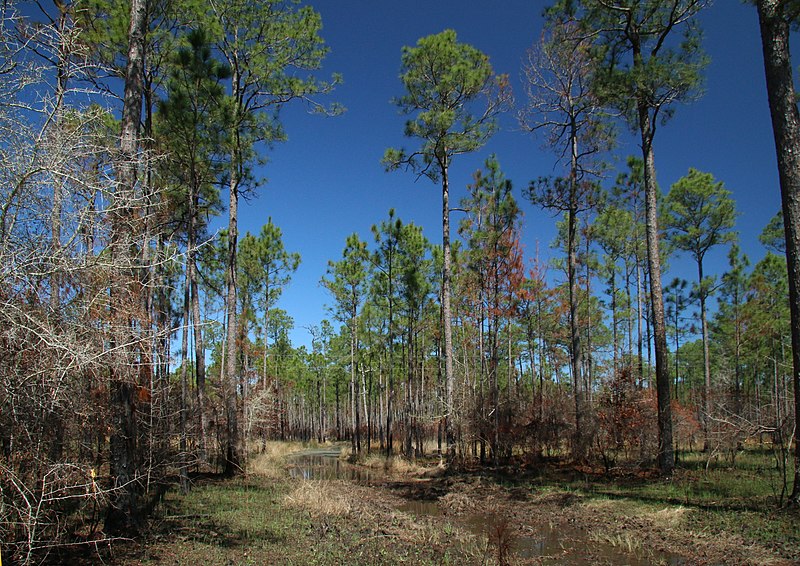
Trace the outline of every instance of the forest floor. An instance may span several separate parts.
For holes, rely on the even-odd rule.
[[[633,470],[611,474],[552,463],[527,468],[445,470],[434,461],[424,465],[372,457],[355,467],[318,450],[305,455],[324,455],[335,464],[335,473],[319,472],[319,462],[300,469],[286,455],[298,446],[283,446],[252,459],[247,476],[231,480],[198,476],[188,496],[171,490],[154,517],[147,536],[136,542],[116,544],[96,557],[99,562],[129,565],[160,564],[628,564],[632,565],[757,564],[800,564],[800,514],[777,507],[768,496],[747,493],[754,483],[734,470],[680,469],[667,481]],[[745,482],[741,489],[731,487],[734,482]]]

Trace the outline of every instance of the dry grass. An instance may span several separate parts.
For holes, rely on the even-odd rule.
[[[406,459],[400,456],[392,456],[387,459],[384,455],[372,454],[363,459],[362,466],[373,469],[381,469],[386,472],[392,474],[406,476],[417,476],[424,475],[429,469],[415,462]]]
[[[252,458],[248,464],[248,473],[266,477],[272,479],[281,479],[285,474],[280,461],[272,459],[264,455],[259,455]]]
[[[606,544],[630,554],[640,554],[642,550],[642,545],[641,541],[635,533],[628,532],[611,534],[607,533],[596,533],[594,532],[589,534],[589,539],[597,543]]]
[[[456,563],[475,563],[486,551],[487,541],[449,523],[437,519],[416,517],[396,509],[401,502],[393,496],[366,486],[359,486],[336,480],[301,480],[293,490],[282,498],[282,505],[304,512],[315,522],[326,524],[334,518],[348,522],[358,522],[368,526],[362,533],[362,540],[385,540],[404,548],[423,548],[440,552],[457,549],[455,556],[462,556]]]
[[[265,457],[277,460],[280,460],[294,453],[303,451],[309,448],[308,443],[296,442],[268,441],[264,446],[263,450],[259,451],[257,455],[261,457]]]
[[[349,443],[345,444],[342,444],[341,447],[340,457],[343,459],[351,459],[353,455],[352,445]]]
[[[385,456],[378,454],[373,454],[368,455],[364,458],[361,464],[365,467],[372,469],[388,469],[388,462]]]
[[[287,506],[301,509],[309,513],[312,517],[329,516],[343,517],[351,513],[352,507],[346,496],[342,494],[342,483],[325,480],[304,480],[298,482],[298,486],[284,497],[284,502]]]
[[[385,460],[388,470],[398,474],[407,475],[418,475],[426,469],[417,463],[398,456],[395,456]]]
[[[667,507],[657,511],[647,514],[648,518],[652,521],[654,526],[661,529],[670,529],[680,527],[689,511],[686,507],[680,506],[675,507]]]
[[[309,445],[299,442],[291,442],[269,441],[265,445],[263,450],[252,453],[248,464],[248,472],[254,474],[274,479],[279,479],[285,475],[284,468],[286,462],[286,458],[292,454],[308,449]]]

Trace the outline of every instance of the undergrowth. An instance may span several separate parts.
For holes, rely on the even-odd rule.
[[[664,479],[635,471],[616,475],[584,473],[565,476],[562,470],[555,474],[542,472],[530,484],[533,491],[556,491],[573,493],[589,504],[602,505],[603,500],[613,502],[616,514],[622,516],[643,516],[664,528],[678,528],[709,537],[724,536],[740,538],[744,544],[758,544],[800,562],[800,514],[795,510],[782,507],[777,484],[780,478],[769,450],[749,449],[738,453],[734,466],[726,459],[710,460],[706,454],[699,452],[681,454],[682,461],[672,477]]]
[[[287,454],[310,448],[297,445],[287,449],[275,446],[253,456],[248,467],[249,476],[232,479],[210,478],[198,479],[186,496],[174,491],[168,492],[153,524],[149,537],[140,544],[122,545],[115,549],[114,562],[122,564],[260,564],[283,565],[401,564],[458,564],[475,563],[473,555],[477,549],[440,535],[442,531],[431,524],[417,524],[408,517],[373,508],[366,500],[351,493],[347,481],[290,479],[284,469]]]

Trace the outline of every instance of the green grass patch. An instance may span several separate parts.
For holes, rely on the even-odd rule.
[[[301,557],[292,557],[292,549],[297,547],[311,527],[308,516],[279,506],[284,488],[281,484],[242,478],[228,481],[214,481],[196,486],[185,497],[174,491],[167,495],[154,523],[152,536],[143,547],[140,563],[145,564],[165,562],[180,563],[234,563],[239,564],[300,563]]]
[[[756,542],[796,561],[800,561],[800,521],[796,512],[786,510],[760,511],[735,511],[723,509],[710,510],[705,509],[692,512],[687,518],[686,527],[696,532],[715,536],[720,533],[741,537],[746,543]]]
[[[681,462],[671,479],[660,479],[637,469],[614,475],[559,470],[554,474],[544,472],[530,483],[530,489],[540,493],[558,491],[575,495],[575,502],[600,504],[604,501],[612,501],[614,512],[619,515],[656,517],[659,510],[667,517],[674,512],[679,519],[674,526],[703,535],[739,537],[745,545],[758,544],[800,563],[800,513],[780,507],[783,478],[772,451],[768,448],[748,448],[738,453],[732,466],[730,458],[710,458],[702,452],[681,453]]]
[[[582,471],[570,470],[544,471],[532,481],[533,485],[543,486],[550,485],[582,493],[631,498],[645,501],[727,509],[772,511],[780,507],[783,484],[783,476],[776,465],[774,457],[768,449],[749,449],[738,454],[734,466],[727,460],[708,456],[700,452],[681,454],[681,462],[670,479],[662,479],[645,470],[633,468],[606,475],[602,470]]]
[[[115,556],[116,562],[129,565],[172,564],[305,565],[378,564],[462,564],[475,562],[468,553],[476,550],[463,548],[456,540],[442,540],[436,529],[411,527],[379,513],[372,517],[363,515],[358,509],[348,510],[318,502],[314,505],[297,504],[298,492],[303,492],[304,483],[300,480],[255,475],[231,480],[202,480],[185,496],[175,491],[168,493],[154,520],[151,534],[139,544],[121,549],[125,556]],[[347,483],[334,482],[328,485],[312,486],[322,499],[347,489]],[[325,482],[317,479],[309,484]]]

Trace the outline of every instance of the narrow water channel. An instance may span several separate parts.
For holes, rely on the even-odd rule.
[[[670,553],[649,553],[643,556],[611,544],[593,540],[589,533],[583,530],[563,525],[554,525],[534,528],[522,526],[511,538],[511,551],[521,558],[537,559],[537,564],[591,566],[602,564],[637,566],[649,566],[655,564],[670,566],[682,566],[685,562],[680,556]],[[353,466],[340,460],[340,450],[312,450],[294,455],[289,459],[288,470],[291,477],[301,479],[364,481],[379,479],[383,472]],[[490,514],[469,513],[464,515],[448,516],[450,522],[485,540],[491,537],[491,533],[497,526],[498,518]],[[410,499],[397,509],[415,517],[440,517],[445,514],[437,501]]]

